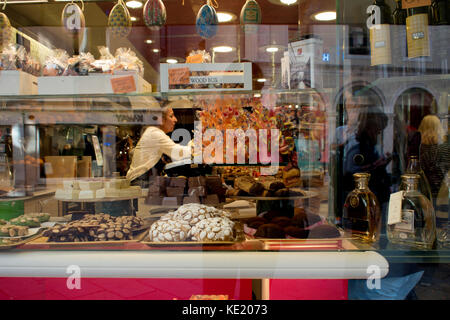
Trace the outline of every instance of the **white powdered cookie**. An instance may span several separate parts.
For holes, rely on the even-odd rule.
[[[168,220],[159,220],[152,224],[150,229],[149,234],[150,241],[159,242],[170,242],[183,241],[187,239],[188,234],[190,230],[190,225],[182,221]]]
[[[234,222],[225,217],[215,217],[202,220],[192,227],[189,234],[192,238],[192,240],[203,242],[216,241],[229,241],[233,239],[233,232]]]

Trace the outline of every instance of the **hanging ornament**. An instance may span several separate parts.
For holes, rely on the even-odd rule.
[[[77,36],[82,33],[85,27],[85,18],[83,13],[84,9],[84,3],[82,0],[82,9],[76,4],[72,1],[71,3],[66,4],[64,8],[61,16],[61,20],[62,24],[69,34],[73,36]]]
[[[211,4],[212,0],[207,0],[207,4],[203,5],[200,9],[197,15],[196,22],[196,28],[197,32],[201,37],[206,38],[210,38],[214,36],[217,32],[218,24],[218,19],[217,14],[215,8]],[[217,8],[217,2],[216,5]]]
[[[12,40],[12,28],[10,22],[8,18],[5,13],[0,13],[0,49],[7,46]],[[6,0],[5,1],[2,10],[4,10],[6,6]]]
[[[108,18],[108,26],[112,35],[116,37],[126,37],[131,32],[132,24],[131,17],[129,12],[126,6],[122,0],[118,0],[118,2],[112,9]]]
[[[240,23],[246,33],[251,33],[249,32],[257,33],[257,25],[261,23],[262,16],[260,7],[258,3],[254,0],[247,0],[241,10],[240,17]]]
[[[143,9],[143,13],[144,21],[147,27],[151,29],[156,28],[163,26],[166,22],[166,9],[164,3],[160,0],[148,0],[145,4]]]

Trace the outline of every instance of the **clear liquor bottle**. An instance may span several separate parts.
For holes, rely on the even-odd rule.
[[[401,222],[387,225],[387,235],[390,242],[394,243],[422,249],[432,249],[436,238],[435,213],[432,204],[423,194],[418,191],[420,176],[416,174],[406,174],[402,176],[402,184],[404,193],[401,205]]]
[[[369,189],[368,185],[370,177],[370,174],[366,173],[354,173],[354,177],[356,188],[348,194],[344,205],[343,220],[343,227],[345,231],[353,237],[364,242],[373,242],[378,241],[381,228],[381,212],[379,203],[373,192]]]
[[[414,155],[409,157],[408,163],[406,171],[407,174],[418,174],[420,177],[418,189],[418,191],[424,195],[431,201],[432,201],[432,195],[430,185],[426,176],[424,172],[421,168],[419,158],[419,157]]]

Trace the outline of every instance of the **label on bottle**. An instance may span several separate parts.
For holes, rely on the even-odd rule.
[[[429,40],[428,27],[428,14],[417,14],[412,16],[407,17],[406,22],[407,43],[408,49],[408,58],[415,58],[425,56],[430,56]]]
[[[430,6],[431,4],[431,0],[402,0],[402,8],[405,9],[418,7],[425,6]]]
[[[398,191],[400,192],[392,193],[390,196],[389,206],[388,211],[388,225],[396,224],[401,222],[402,220],[402,202],[404,191]]]
[[[349,200],[351,206],[354,208],[358,207],[359,203],[359,199],[358,196],[354,195],[352,195]]]
[[[375,25],[370,28],[370,34],[371,56],[371,66],[387,64],[391,64],[392,62],[391,46],[390,31],[390,25],[386,24],[378,24],[380,25]]]
[[[402,213],[402,220],[401,222],[396,224],[394,228],[398,231],[407,232],[414,232],[414,210],[402,210],[401,215]]]

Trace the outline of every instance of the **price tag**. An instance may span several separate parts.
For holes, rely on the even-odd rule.
[[[99,166],[103,166],[103,159],[102,154],[98,137],[96,135],[92,135],[92,140],[96,157],[97,165]]]
[[[388,225],[396,224],[402,222],[402,203],[403,195],[404,191],[400,191],[390,195],[389,205],[388,212]]]
[[[136,86],[135,82],[134,77],[130,75],[131,76],[118,77],[110,79],[113,92],[118,94],[123,93],[135,92],[136,90]]]
[[[168,70],[169,78],[169,84],[173,85],[180,84],[189,84],[189,78],[190,74],[189,72],[189,68],[185,67],[187,68],[172,68]]]
[[[203,63],[203,55],[201,54],[197,54],[195,55],[194,55],[187,57],[186,63]]]
[[[414,8],[417,7],[426,6],[430,6],[431,4],[431,0],[402,0],[402,9]]]

